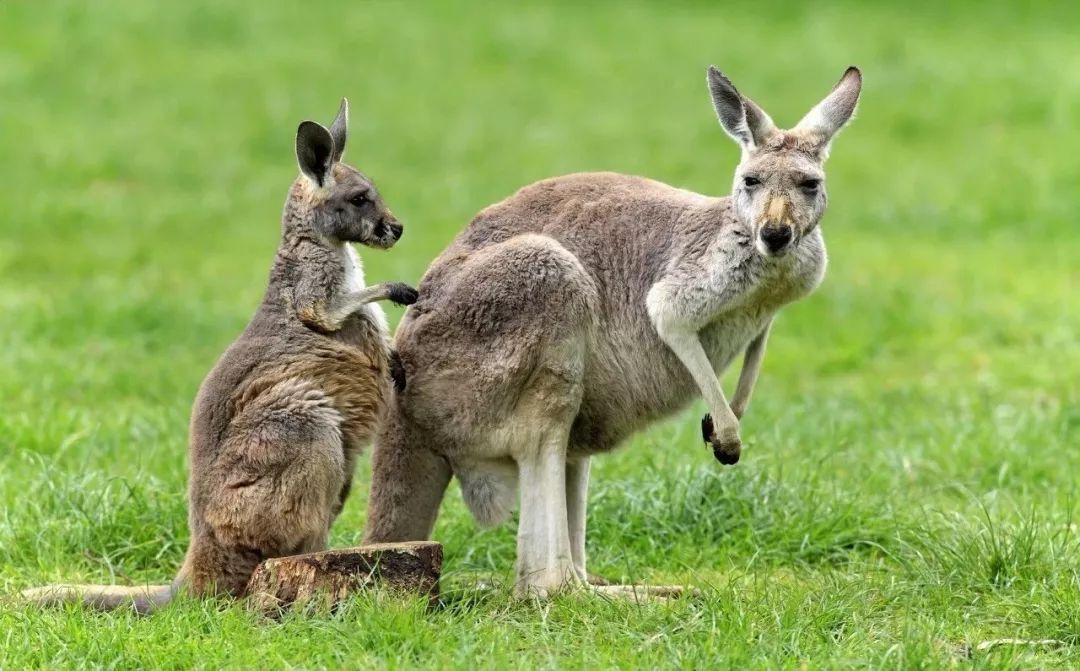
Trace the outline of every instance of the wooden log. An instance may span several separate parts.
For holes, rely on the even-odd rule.
[[[427,595],[433,605],[439,597],[439,581],[442,565],[442,546],[434,541],[379,544],[264,560],[257,568],[248,583],[247,593],[250,606],[264,613],[273,613],[293,606],[311,603],[332,609],[350,594],[376,585],[405,592]]]

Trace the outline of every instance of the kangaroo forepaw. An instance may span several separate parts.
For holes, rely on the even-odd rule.
[[[739,461],[741,454],[741,441],[737,433],[728,432],[721,436],[716,435],[714,423],[711,414],[706,414],[702,419],[701,423],[703,440],[713,448],[714,457],[723,465],[733,465]]]
[[[401,359],[399,353],[395,350],[391,350],[390,355],[390,375],[393,381],[396,392],[403,392],[406,386],[406,373]]]
[[[387,298],[393,303],[406,306],[414,304],[418,299],[419,295],[416,289],[404,283],[395,282],[388,285]]]

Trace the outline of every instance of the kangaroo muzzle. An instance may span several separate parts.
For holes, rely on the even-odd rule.
[[[793,220],[791,214],[791,203],[783,197],[776,197],[769,201],[760,227],[758,231],[759,247],[762,251],[770,255],[782,255],[795,238]]]
[[[770,253],[776,254],[786,248],[790,243],[794,236],[792,226],[784,225],[775,226],[770,224],[763,227],[760,231],[759,236],[762,242]]]

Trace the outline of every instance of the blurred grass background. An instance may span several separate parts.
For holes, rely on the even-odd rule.
[[[188,603],[147,621],[79,612],[33,613],[0,605],[0,668],[64,665],[171,666],[701,666],[1044,666],[1080,664],[1080,586],[1076,522],[1080,456],[1077,203],[1080,199],[1080,6],[1073,2],[720,3],[183,2],[11,0],[0,5],[0,566],[0,593],[47,581],[162,582],[171,577],[186,547],[185,458],[188,411],[199,381],[257,306],[277,240],[283,195],[296,172],[292,134],[302,118],[330,121],[343,94],[353,104],[347,159],[372,176],[407,230],[391,252],[361,251],[370,281],[418,280],[426,266],[479,209],[536,179],[572,171],[613,170],[644,175],[715,196],[727,192],[738,151],[715,122],[704,83],[705,66],[714,62],[782,125],[792,124],[826,93],[848,64],[860,65],[866,80],[857,120],[836,140],[828,167],[831,206],[824,223],[832,264],[818,293],[781,313],[743,434],[748,447],[739,467],[720,470],[696,435],[700,406],[651,430],[594,466],[589,543],[591,569],[612,578],[689,583],[705,590],[699,602],[638,606],[568,596],[541,608],[471,588],[476,576],[510,577],[514,525],[481,532],[452,492],[435,535],[446,544],[451,604],[438,614],[378,597],[362,598],[333,620],[261,624],[240,609]],[[333,533],[336,546],[359,541],[365,508],[366,462],[360,483]],[[1004,637],[1055,639],[1058,645],[970,652],[979,642]]]

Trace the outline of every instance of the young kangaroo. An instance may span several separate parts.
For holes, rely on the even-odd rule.
[[[714,67],[706,78],[721,125],[743,147],[731,197],[708,197],[643,178],[610,173],[578,174],[541,181],[482,211],[428,270],[420,286],[420,299],[406,314],[394,339],[409,382],[376,436],[366,541],[426,540],[451,474],[458,476],[466,503],[481,524],[505,520],[520,490],[516,591],[520,594],[544,594],[586,577],[584,542],[590,455],[611,450],[633,432],[684,407],[699,393],[712,413],[703,420],[705,438],[723,464],[735,464],[741,453],[738,418],[744,413],[761,364],[770,323],[779,308],[810,293],[822,281],[827,257],[818,225],[826,206],[823,166],[831,139],[854,113],[861,86],[860,71],[849,67],[833,91],[791,130],[782,130]],[[717,377],[742,352],[745,360],[731,405],[727,402]]]
[[[372,301],[387,299],[402,305],[414,303],[417,291],[402,283],[387,283],[365,288],[360,260],[348,243],[355,242],[382,249],[391,247],[402,235],[402,227],[387,209],[371,181],[355,169],[340,162],[347,138],[347,100],[343,102],[330,130],[310,120],[299,124],[295,148],[302,174],[291,187],[284,208],[281,239],[263,301],[242,335],[229,347],[205,379],[195,400],[190,427],[189,550],[173,584],[147,587],[53,586],[24,591],[23,596],[42,604],[81,602],[105,609],[131,604],[143,614],[169,601],[181,588],[199,596],[217,592],[240,597],[256,565],[264,559],[325,549],[329,527],[341,509],[350,487],[355,458],[372,434],[383,409],[392,367],[385,315]]]

